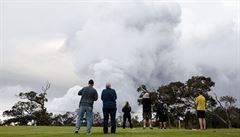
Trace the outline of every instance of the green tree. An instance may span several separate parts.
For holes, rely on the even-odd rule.
[[[5,124],[11,124],[11,122],[16,122],[20,125],[27,125],[27,123],[33,120],[35,120],[35,116],[33,114],[35,110],[37,107],[36,103],[32,102],[24,102],[20,101],[18,102],[13,106],[11,110],[7,110],[3,112],[3,116],[6,116],[13,117],[3,123]]]
[[[76,118],[76,114],[72,112],[66,112],[65,114],[61,114],[55,115],[51,118],[51,125],[62,126],[73,126],[74,124],[74,122]]]
[[[131,121],[134,127],[141,127],[143,124],[143,122],[139,120],[139,119],[138,115],[134,115],[136,116],[132,115],[134,117],[132,117]],[[133,114],[134,114],[134,113],[133,112]]]
[[[203,92],[203,96],[206,98],[207,108],[209,109],[216,106],[217,104],[215,100],[209,93],[210,92],[212,87],[214,87],[215,83],[215,82],[212,81],[210,77],[198,76],[194,76],[186,82],[186,87],[184,91],[185,91],[184,95],[186,100],[191,107],[195,107],[195,103],[194,105],[195,99],[198,95],[198,91],[202,91]]]
[[[220,97],[220,99],[218,98],[216,94],[215,93],[215,98],[217,101],[219,105],[219,106],[212,111],[213,112],[212,114],[222,121],[225,125],[227,125],[228,128],[231,128],[232,126],[232,122],[236,121],[240,122],[239,117],[240,119],[238,109],[235,105],[235,104],[237,100],[237,99],[231,96],[224,96]]]
[[[19,93],[18,97],[24,101],[19,101],[15,104],[14,105],[11,110],[7,110],[3,112],[4,117],[5,116],[12,117],[6,121],[5,120],[5,124],[9,124],[13,122],[16,123],[18,123],[20,125],[25,125],[33,120],[35,121],[35,124],[40,125],[48,125],[50,124],[49,120],[52,114],[47,112],[45,105],[45,101],[46,103],[48,101],[46,95],[47,95],[47,91],[50,87],[50,83],[48,81],[46,85],[47,86],[43,86],[42,89],[43,92],[39,94],[34,91],[26,92],[25,93],[23,92]]]
[[[210,108],[214,108],[217,104],[213,97],[208,93],[212,90],[211,89],[215,84],[211,79],[210,77],[198,76],[193,76],[193,77],[189,79],[184,83],[180,82],[181,81],[173,82],[172,82],[168,84],[160,86],[157,90],[155,89],[148,89],[145,85],[141,85],[137,90],[140,94],[138,101],[140,105],[140,103],[144,94],[144,93],[149,92],[150,96],[154,103],[154,109],[157,103],[163,102],[167,104],[170,113],[168,115],[170,120],[172,124],[175,118],[176,119],[179,117],[184,117],[185,113],[186,113],[187,109],[194,110],[195,110],[195,99],[198,95],[198,91],[202,91],[207,101],[207,106]]]

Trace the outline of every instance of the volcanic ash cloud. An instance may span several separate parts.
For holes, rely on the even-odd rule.
[[[80,29],[73,33],[68,39],[64,48],[65,52],[73,57],[75,61],[76,72],[83,81],[87,82],[88,79],[93,78],[95,81],[97,89],[102,90],[107,82],[111,82],[114,89],[116,89],[118,96],[119,108],[127,99],[135,107],[137,104],[137,99],[138,95],[136,89],[141,84],[145,83],[153,86],[157,86],[161,83],[173,79],[175,69],[170,69],[174,65],[171,60],[171,53],[175,43],[178,38],[178,34],[175,30],[176,26],[179,24],[181,11],[178,4],[161,5],[137,2],[133,2],[131,3],[113,3],[93,5],[93,10],[87,10],[84,14],[84,21],[79,26]]]

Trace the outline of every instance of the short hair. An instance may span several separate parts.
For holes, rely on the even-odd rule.
[[[91,78],[88,83],[88,84],[93,85],[94,83],[94,82]]]
[[[202,95],[204,93],[202,91],[198,91],[200,92],[198,93]]]
[[[111,83],[107,83],[106,86],[106,88],[111,88]]]

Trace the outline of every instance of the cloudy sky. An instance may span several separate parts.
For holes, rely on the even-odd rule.
[[[137,95],[136,88],[141,84],[146,84],[150,87],[154,87],[174,81],[180,81],[184,82],[193,75],[202,75],[211,77],[217,84],[212,90],[219,95],[230,95],[236,97],[239,101],[240,95],[240,62],[240,2],[236,0],[167,0],[124,0],[120,2],[112,0],[44,0],[0,0],[0,99],[0,113],[9,108],[18,100],[15,95],[18,93],[32,90],[40,92],[47,79],[52,84],[48,94],[49,99],[48,106],[48,111],[56,113],[63,113],[67,111],[73,111],[77,108],[80,97],[76,95],[79,89],[86,85],[90,78],[94,78],[99,95],[106,82],[111,82],[118,95],[118,107],[120,108],[127,99],[133,106],[137,106]],[[95,104],[95,111],[101,111],[101,102],[99,99]]]

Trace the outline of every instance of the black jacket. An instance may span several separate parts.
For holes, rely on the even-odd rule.
[[[142,100],[143,108],[143,112],[150,112],[153,110],[151,108],[152,104],[152,100],[149,98],[143,98]]]
[[[123,112],[125,116],[130,116],[131,109],[130,105],[129,107],[127,107],[126,106],[122,108],[122,112]]]

